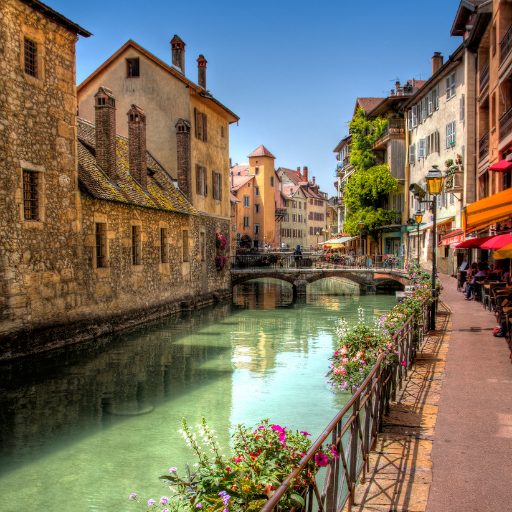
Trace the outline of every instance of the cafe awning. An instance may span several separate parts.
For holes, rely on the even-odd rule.
[[[484,243],[492,238],[494,238],[490,236],[486,236],[488,237],[472,238],[466,239],[465,241],[455,246],[455,248],[460,249],[478,248]]]
[[[328,240],[324,242],[324,245],[336,247],[336,246],[340,246],[349,241],[352,240],[358,237],[347,236],[349,237],[333,238]]]
[[[502,172],[506,172],[512,168],[512,162],[506,160],[502,160],[490,166],[489,169],[491,171]]]
[[[441,241],[438,246],[454,246],[464,241],[464,231],[460,228],[449,233],[441,237]]]
[[[436,223],[437,227],[444,225],[453,221],[456,218],[453,216],[449,216],[451,217],[447,217],[438,219]],[[420,231],[422,231],[426,229],[432,229],[433,225],[433,221],[429,223],[425,224],[420,227]]]
[[[466,206],[463,212],[462,218],[463,222],[463,226],[465,234],[490,226],[492,224],[505,220],[512,217],[512,187],[503,191]]]
[[[508,234],[498,235],[493,237],[482,245],[481,248],[483,249],[496,251],[508,245],[512,244],[512,233]]]

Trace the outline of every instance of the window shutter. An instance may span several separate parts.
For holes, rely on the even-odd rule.
[[[435,110],[439,110],[439,84],[437,84],[435,90]]]
[[[451,128],[451,124],[447,124],[446,127],[446,146],[447,148],[450,146],[449,141],[450,143]]]
[[[194,108],[194,114],[195,132],[195,137],[198,138],[199,138],[199,130],[198,115],[197,108]]]
[[[407,123],[408,131],[412,130],[413,126],[412,125],[412,109],[408,111],[408,119]]]
[[[207,172],[206,168],[203,167],[204,181],[204,195],[206,198],[208,190],[207,181]]]
[[[456,124],[454,120],[452,123],[452,143],[455,144],[456,140]]]
[[[218,174],[218,197],[219,201],[222,201],[222,176],[219,172]]]
[[[426,142],[425,153],[425,157],[427,157],[430,153],[430,145],[431,135],[429,135],[425,138]]]
[[[451,96],[450,95],[451,85],[450,76],[449,76],[447,77],[446,78],[446,98],[447,102],[449,100]]]
[[[217,199],[217,185],[216,180],[215,171],[212,170],[211,172],[212,178],[212,185],[213,199]]]
[[[429,116],[432,115],[433,111],[433,92],[432,90],[428,92],[428,114]]]
[[[199,194],[201,193],[201,168],[200,166],[196,164],[196,193]]]
[[[418,109],[417,105],[414,105],[412,108],[412,126],[413,128],[417,126],[417,109]]]
[[[465,164],[465,146],[462,146],[461,149],[461,154],[462,166],[466,165]]]
[[[204,142],[207,142],[207,115],[203,113],[202,116],[202,122],[203,136],[202,138]]]
[[[440,152],[439,141],[439,132],[437,129],[435,132],[435,152]]]
[[[425,96],[422,100],[422,122],[425,122],[427,117],[427,99]]]
[[[465,97],[463,93],[459,101],[459,122],[464,122],[465,118]]]

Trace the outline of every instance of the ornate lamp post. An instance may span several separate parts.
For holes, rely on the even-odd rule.
[[[361,257],[363,255],[362,240],[362,230],[364,226],[364,223],[361,219],[358,223],[358,227],[360,232],[360,235],[359,240],[360,238],[359,251]]]
[[[433,197],[432,201],[433,217],[433,250],[432,257],[433,255],[432,270],[432,296],[434,300],[432,304],[430,315],[430,329],[435,329],[436,323],[436,275],[437,271],[436,266],[436,257],[437,237],[436,222],[437,196],[441,194],[443,189],[444,179],[442,172],[438,170],[437,166],[433,166],[429,171],[426,177],[427,187],[430,195]]]
[[[417,245],[418,243],[417,252],[417,258],[418,266],[420,263],[420,237],[419,239],[420,233],[419,234],[420,225],[422,220],[423,214],[421,210],[417,210],[415,213],[414,217],[417,225]]]

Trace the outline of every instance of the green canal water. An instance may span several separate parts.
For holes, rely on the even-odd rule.
[[[336,338],[334,330],[335,320],[342,316],[355,322],[359,304],[370,318],[393,307],[394,297],[381,295],[373,296],[341,295],[348,288],[334,280],[320,281],[309,286],[307,296],[293,300],[291,286],[280,281],[258,280],[237,287],[232,301],[154,322],[114,335],[35,358],[0,367],[0,511],[37,510],[47,512],[119,512],[137,510],[137,505],[127,499],[133,491],[146,500],[170,494],[168,488],[156,478],[168,472],[169,468],[195,462],[178,431],[183,416],[194,427],[205,416],[210,427],[217,430],[219,442],[229,454],[230,435],[237,424],[253,425],[265,418],[288,428],[309,431],[315,439],[348,399],[347,395],[332,395],[324,378]]]

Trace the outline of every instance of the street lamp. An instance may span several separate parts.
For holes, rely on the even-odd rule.
[[[417,224],[417,245],[418,243],[417,250],[417,260],[419,266],[420,264],[420,236],[419,232],[420,226],[422,220],[423,214],[421,210],[417,210],[415,213],[414,217]]]
[[[426,177],[427,186],[429,193],[433,198],[432,200],[433,220],[433,246],[432,281],[432,296],[433,300],[430,317],[430,328],[435,330],[436,322],[436,275],[437,271],[436,266],[436,253],[437,241],[436,218],[437,196],[441,194],[443,189],[444,179],[442,172],[438,170],[437,166],[433,166],[429,171]]]
[[[360,256],[364,255],[363,254],[362,245],[362,230],[364,226],[364,223],[361,219],[358,223],[358,227],[360,232],[360,240],[359,248]]]

